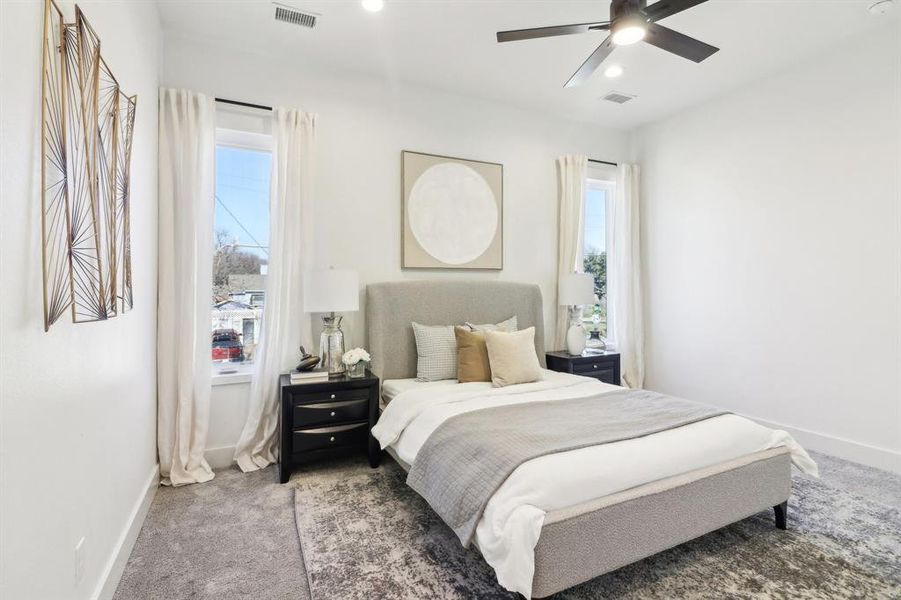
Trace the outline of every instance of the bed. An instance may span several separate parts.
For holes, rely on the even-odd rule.
[[[787,433],[768,429],[735,415],[725,414],[652,435],[545,456],[521,464],[492,495],[474,532],[473,543],[496,572],[500,584],[527,597],[542,598],[773,507],[778,527],[785,528],[791,464],[815,473],[816,466]],[[491,407],[525,407],[527,403],[563,399],[570,401],[610,393],[612,398],[620,388],[588,378],[544,371],[542,381],[494,389],[490,383],[416,382],[416,349],[411,323],[442,325],[467,322],[498,323],[516,314],[520,329],[534,326],[536,354],[544,364],[543,309],[540,290],[536,285],[502,282],[407,281],[372,284],[367,287],[366,308],[368,343],[373,358],[372,369],[383,380],[383,409],[377,436],[387,452],[408,472],[434,431],[451,417]]]

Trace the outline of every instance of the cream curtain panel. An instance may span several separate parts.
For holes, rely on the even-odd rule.
[[[159,121],[159,266],[157,356],[158,380],[158,446],[162,482],[167,485],[181,485],[208,481],[215,475],[204,457],[208,427],[211,377],[210,341],[212,273],[215,141],[215,117],[214,98],[184,90],[160,89]]]
[[[631,388],[641,388],[644,384],[644,333],[641,272],[639,193],[639,166],[629,164],[621,164],[618,169],[613,211],[613,234],[611,254],[612,263],[608,269],[609,283],[608,313],[611,318],[611,329],[609,333],[620,355],[622,383]]]
[[[313,233],[311,223],[312,188],[316,115],[276,106],[273,111],[273,151],[270,190],[270,258],[267,277],[265,310],[251,389],[248,417],[236,449],[235,460],[244,472],[260,469],[278,460],[279,375],[295,366],[299,358],[298,346],[312,347],[310,320],[303,307],[303,274],[312,264],[311,250]]]
[[[560,278],[564,275],[579,270],[582,256],[584,199],[588,157],[579,155],[565,155],[557,158],[559,193],[558,222],[558,254],[557,277],[558,287]],[[568,307],[557,306],[556,326],[552,349],[559,350],[566,347],[566,333],[569,327]]]

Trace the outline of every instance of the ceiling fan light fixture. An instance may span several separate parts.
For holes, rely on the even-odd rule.
[[[639,17],[635,16],[628,16],[620,19],[615,22],[612,30],[612,42],[618,46],[634,44],[644,39],[647,31],[647,23]]]

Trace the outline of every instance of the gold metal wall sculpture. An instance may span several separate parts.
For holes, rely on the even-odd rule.
[[[44,302],[45,331],[69,309],[75,323],[108,319],[133,308],[130,245],[130,164],[136,102],[136,96],[125,95],[101,54],[99,38],[76,4],[75,23],[66,23],[63,14],[53,0],[45,0],[42,81],[42,219]]]

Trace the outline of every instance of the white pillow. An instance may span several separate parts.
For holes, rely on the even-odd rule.
[[[533,382],[541,379],[541,369],[534,345],[535,327],[531,327],[517,332],[489,331],[484,332],[491,371],[493,387],[500,387],[516,384]]]
[[[518,327],[516,314],[510,318],[497,324],[483,324],[479,325],[471,323],[467,321],[465,324],[471,331],[501,331],[512,332],[517,331]]]
[[[417,362],[417,379],[423,381],[434,381],[450,379],[457,379],[457,346],[453,326],[428,326],[412,322],[416,344],[418,357]]]

